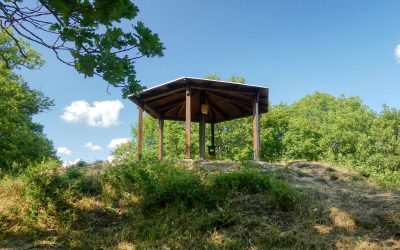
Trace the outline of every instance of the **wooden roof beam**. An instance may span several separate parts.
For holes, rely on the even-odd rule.
[[[185,102],[185,100],[178,102],[177,101],[171,102],[167,104],[163,105],[164,106],[160,108],[157,110],[161,113],[167,112],[176,107],[181,105],[181,104]]]
[[[232,105],[236,107],[241,113],[249,113],[249,112],[248,110],[244,110],[247,109],[247,106],[243,106],[243,105],[239,103],[235,103],[234,101],[229,101]],[[243,108],[244,107],[246,108]]]
[[[229,117],[231,116],[218,107],[218,105],[212,105],[214,106],[210,106],[210,108],[213,108],[224,117]]]
[[[251,108],[252,102],[249,102],[249,103],[242,100],[238,100],[235,96],[235,99],[230,99],[224,96],[219,95],[219,94],[208,92],[208,94],[217,97],[215,98],[220,98],[230,102],[233,103],[239,103],[243,105],[248,105],[251,110]]]
[[[237,90],[226,87],[213,86],[207,87],[209,86],[202,87],[204,86],[197,86],[196,85],[192,86],[192,89],[195,90],[211,91],[217,91],[225,93],[229,93],[236,92],[237,94]],[[248,96],[253,97],[257,94],[254,91],[250,90],[242,90],[241,89],[240,94],[245,95],[250,95]]]
[[[207,92],[205,92],[205,102],[208,107],[209,114],[211,118],[212,122],[214,122],[216,117],[215,116],[214,112],[211,110],[211,106],[209,100]]]
[[[160,99],[166,96],[182,91],[186,90],[185,89],[183,86],[182,88],[178,88],[174,90],[164,90],[160,93],[156,94],[146,93],[143,95],[150,95],[149,97],[145,98],[142,99],[143,102],[155,101]]]

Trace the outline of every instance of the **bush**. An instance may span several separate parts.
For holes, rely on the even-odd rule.
[[[24,196],[26,200],[30,205],[30,217],[26,219],[36,220],[48,216],[57,216],[61,221],[68,222],[72,222],[70,217],[75,213],[72,202],[85,196],[100,194],[101,190],[101,183],[94,177],[84,173],[80,167],[74,167],[66,169],[61,168],[58,161],[49,160],[30,167],[27,170],[21,177],[26,186]]]
[[[141,202],[144,209],[165,207],[169,204],[173,204],[180,203],[187,207],[193,207],[197,205],[201,205],[212,206],[216,198],[208,191],[206,186],[202,182],[200,176],[194,172],[180,167],[173,166],[158,162],[146,163],[135,162],[127,166],[121,166],[110,169],[106,175],[107,182],[110,182],[120,195],[124,192],[133,192],[142,197]]]
[[[127,166],[121,166],[110,169],[106,176],[106,182],[110,183],[119,195],[121,197],[124,192],[132,192],[141,197],[140,203],[146,211],[153,208],[161,208],[173,204],[179,204],[189,208],[197,206],[202,206],[210,208],[215,208],[217,203],[223,203],[226,199],[241,193],[252,194],[263,193],[268,196],[272,206],[287,209],[291,209],[299,201],[297,192],[283,183],[255,170],[247,170],[216,174],[206,174],[203,176],[198,172],[177,166],[173,166],[158,162],[152,163],[141,163],[137,162]]]
[[[270,178],[262,174],[253,171],[247,170],[245,171],[241,171],[231,172],[223,174],[220,174],[215,177],[213,181],[213,185],[219,192],[227,194],[237,192],[252,193],[252,194],[271,190],[271,183]]]
[[[299,196],[298,192],[284,183],[278,180],[276,180],[262,173],[256,172],[253,170],[245,170],[243,171],[238,171],[217,175],[213,181],[213,187],[217,193],[221,194],[224,196],[229,196],[238,193],[247,193],[251,194],[262,193],[267,195],[271,206],[278,207],[281,209],[286,210],[292,209],[299,201]]]

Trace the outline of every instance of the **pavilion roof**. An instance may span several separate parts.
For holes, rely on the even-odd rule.
[[[191,120],[197,123],[200,119],[200,93],[204,96],[209,109],[209,113],[206,117],[206,122],[212,122],[216,123],[249,116],[253,115],[253,102],[258,95],[259,101],[259,113],[266,113],[268,110],[268,88],[253,85],[236,83],[232,82],[188,77],[183,77],[146,89],[138,95],[129,95],[128,98],[156,119],[161,117],[165,120],[178,120],[185,121],[185,95],[187,86],[190,86],[191,92]]]

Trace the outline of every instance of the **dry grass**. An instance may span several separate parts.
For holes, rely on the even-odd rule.
[[[323,224],[315,225],[315,229],[321,234],[326,236],[328,240],[334,243],[332,247],[338,249],[400,249],[400,189],[394,190],[381,189],[375,183],[368,181],[361,175],[356,172],[321,163],[299,161],[283,164],[274,170],[278,175],[302,190],[302,191],[316,200],[316,204],[324,215]]]
[[[329,217],[334,226],[338,227],[343,228],[349,231],[355,231],[357,228],[357,226],[355,222],[350,215],[346,212],[339,209],[335,207],[331,207],[333,208],[330,208],[330,212]]]
[[[11,232],[17,232],[24,229],[20,224],[13,222],[18,221],[22,221],[26,215],[28,209],[27,205],[22,198],[22,196],[24,189],[24,185],[22,181],[16,181],[5,179],[0,182],[0,223],[5,227],[9,227]]]

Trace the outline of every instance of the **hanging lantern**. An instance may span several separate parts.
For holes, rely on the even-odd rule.
[[[206,104],[202,104],[201,107],[201,113],[205,115],[209,114],[208,113],[208,105]]]

